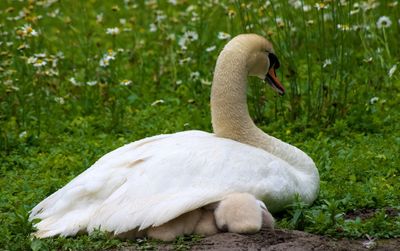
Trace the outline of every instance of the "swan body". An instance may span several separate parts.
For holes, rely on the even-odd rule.
[[[30,219],[38,219],[36,236],[42,238],[58,235],[69,236],[82,232],[90,232],[99,228],[118,236],[134,232],[138,237],[144,235],[157,236],[157,228],[183,215],[193,215],[184,220],[189,227],[179,224],[181,234],[191,233],[201,228],[201,218],[210,223],[213,213],[216,221],[224,215],[216,216],[217,210],[210,214],[204,214],[196,211],[218,202],[222,202],[234,193],[248,193],[265,202],[271,212],[279,211],[292,202],[296,194],[309,204],[316,199],[319,187],[319,179],[318,172],[312,159],[300,150],[265,133],[255,126],[248,113],[246,100],[247,76],[254,75],[264,79],[266,75],[275,87],[282,90],[275,74],[273,51],[271,43],[256,34],[238,35],[227,44],[217,60],[211,96],[212,121],[215,134],[199,131],[188,131],[150,137],[123,146],[105,155],[88,169],[32,209]],[[204,231],[216,232],[210,225],[204,224]],[[221,210],[228,215],[230,210]]]

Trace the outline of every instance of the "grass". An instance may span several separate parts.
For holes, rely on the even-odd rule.
[[[282,65],[278,75],[289,92],[285,97],[277,98],[270,89],[258,80],[250,80],[249,105],[253,117],[259,126],[269,133],[299,147],[312,156],[321,172],[321,188],[319,198],[310,208],[298,201],[277,217],[280,227],[300,229],[315,233],[337,237],[361,238],[367,235],[378,238],[400,237],[400,187],[399,176],[400,129],[399,62],[400,48],[397,37],[400,32],[400,11],[396,1],[323,1],[293,1],[287,4],[280,1],[233,1],[229,3],[207,1],[202,4],[192,1],[148,1],[137,3],[133,1],[108,1],[104,3],[93,1],[17,1],[5,0],[0,2],[0,187],[0,249],[11,250],[43,249],[79,250],[113,248],[132,244],[143,250],[157,247],[157,242],[146,240],[126,242],[110,239],[103,233],[73,238],[31,239],[32,224],[27,221],[28,212],[37,203],[64,185],[104,154],[124,144],[147,136],[192,129],[211,131],[209,107],[208,103],[214,63],[227,38],[243,32],[255,32],[272,40]],[[187,249],[198,237],[186,237],[175,240],[175,249]],[[107,33],[107,28],[119,27],[119,33],[112,30]],[[372,213],[365,217],[362,210]]]

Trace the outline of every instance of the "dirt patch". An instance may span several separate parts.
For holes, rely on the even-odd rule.
[[[358,217],[362,220],[372,218],[375,214],[381,210],[382,209],[373,209],[364,208],[360,209],[356,209],[352,211],[346,213],[345,216],[346,219],[355,219]],[[388,208],[383,209],[385,213],[388,217],[395,217],[400,215],[400,210],[390,207],[386,207]]]
[[[248,250],[283,251],[289,250],[298,251],[321,250],[321,251],[338,250],[349,250],[353,251],[366,250],[383,250],[387,251],[394,250],[399,250],[400,244],[400,239],[379,240],[374,242],[369,249],[362,244],[369,240],[350,240],[344,239],[338,240],[326,237],[311,234],[299,231],[295,231],[278,229],[274,233],[267,229],[263,228],[259,233],[250,235],[245,235],[230,233],[222,233],[202,239],[189,249],[194,251],[207,250],[236,251]],[[157,247],[158,250],[174,250],[174,246],[170,244],[162,244]],[[121,249],[127,251],[135,250],[133,247]]]

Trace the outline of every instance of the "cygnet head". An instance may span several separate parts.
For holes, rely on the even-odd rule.
[[[267,40],[263,37],[256,34],[242,34],[235,37],[225,45],[224,52],[228,52],[231,51],[235,53],[242,53],[246,58],[246,66],[249,76],[255,76],[266,81],[276,91],[281,95],[285,94],[285,90],[283,86],[280,82],[276,75],[276,71],[280,66],[279,60],[275,54],[272,44]]]

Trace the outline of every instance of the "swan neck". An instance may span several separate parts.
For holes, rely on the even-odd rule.
[[[242,141],[243,137],[256,128],[256,127],[249,114],[247,103],[247,79],[248,71],[246,67],[246,59],[247,55],[243,52],[239,51],[224,50],[221,53],[217,61],[214,75],[211,93],[211,106],[212,122],[214,133],[218,136],[228,138],[239,141]]]
[[[247,79],[248,71],[246,68],[246,60],[247,56],[245,52],[239,51],[223,50],[217,60],[211,94],[211,109],[213,130],[216,136],[227,138],[260,148],[275,156],[300,169],[314,172],[315,166],[311,158],[297,148],[265,133],[255,125],[248,112],[247,99]]]

